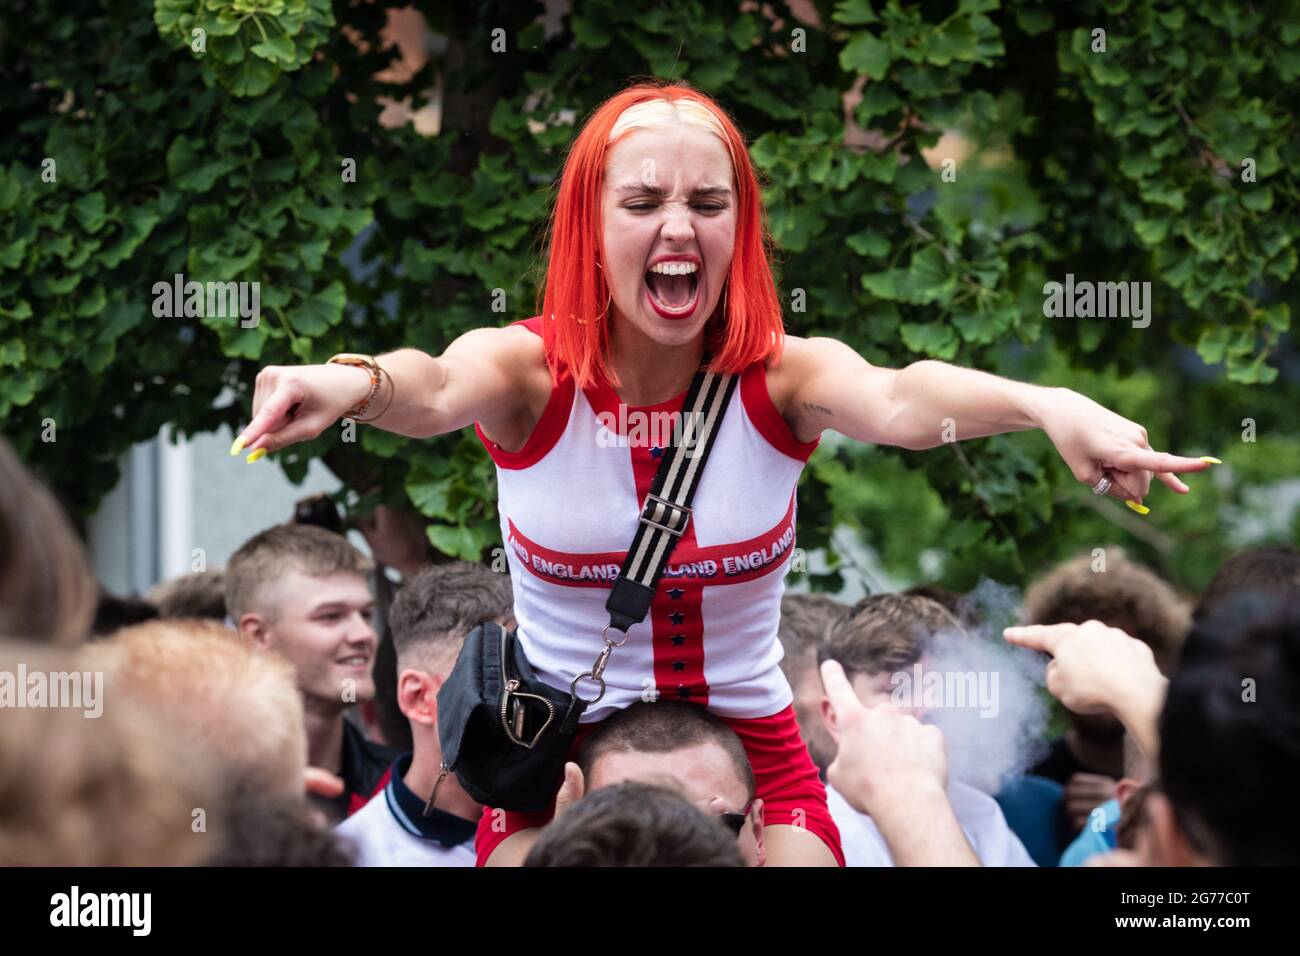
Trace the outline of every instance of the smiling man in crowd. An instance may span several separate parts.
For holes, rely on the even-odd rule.
[[[313,797],[313,801],[333,821],[359,810],[387,781],[387,772],[397,752],[369,741],[357,725],[345,718],[350,706],[370,700],[376,692],[371,672],[378,640],[371,622],[374,602],[366,578],[371,563],[342,536],[311,525],[283,525],[263,531],[240,547],[228,564],[225,581],[226,602],[231,617],[240,633],[257,645],[281,655],[293,666],[304,707],[309,765],[341,777],[345,790],[335,798]]]

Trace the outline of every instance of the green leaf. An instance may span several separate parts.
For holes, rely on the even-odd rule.
[[[72,205],[74,214],[85,230],[90,233],[94,233],[100,230],[107,220],[106,213],[106,201],[102,192],[95,192],[79,197]]]
[[[0,344],[0,366],[19,367],[23,365],[26,360],[26,350],[22,341],[18,340],[10,340]]]
[[[880,80],[885,77],[891,60],[890,45],[868,32],[858,32],[841,52],[839,58],[840,65],[844,70],[855,73],[862,73],[872,79]]]
[[[906,271],[899,269],[889,269],[881,272],[862,275],[860,282],[863,288],[878,298],[893,301],[901,301],[904,297],[904,290],[906,286]]]
[[[346,295],[342,281],[335,280],[321,290],[303,299],[298,306],[290,311],[288,317],[291,325],[298,333],[309,336],[319,336],[341,321]]]
[[[1249,187],[1242,195],[1241,203],[1245,208],[1254,212],[1265,212],[1272,208],[1273,202],[1273,194],[1271,188],[1265,185]]]
[[[1230,337],[1230,329],[1223,326],[1215,326],[1202,332],[1196,347],[1202,361],[1209,365],[1214,365],[1223,362]]]
[[[944,360],[950,360],[955,356],[958,345],[958,339],[952,328],[948,325],[941,322],[903,323],[900,327],[900,334],[904,344],[912,351]]]
[[[878,18],[873,9],[870,0],[844,0],[836,5],[832,18],[835,22],[853,25],[858,25],[877,22]]]
[[[979,41],[968,19],[958,19],[951,22],[943,29],[931,37],[925,51],[926,61],[942,66],[946,66],[955,60],[968,61],[975,58]]]
[[[243,61],[222,71],[221,75],[223,84],[236,96],[244,97],[259,96],[265,93],[281,75],[280,70],[266,60],[259,57],[246,57]]]
[[[1043,8],[1018,8],[1015,15],[1018,24],[1023,31],[1032,36],[1036,36],[1050,30],[1054,23],[1054,19],[1050,10]]]
[[[293,67],[296,62],[294,44],[292,39],[284,34],[276,36],[269,36],[266,40],[251,47],[251,52],[255,55],[267,60],[285,67]]]
[[[872,229],[868,228],[858,233],[848,236],[844,242],[857,254],[866,257],[883,257],[888,253],[890,246],[888,239],[884,236]]]
[[[934,302],[952,289],[955,282],[952,268],[936,245],[930,245],[913,255],[909,280],[911,295],[909,301],[920,303]]]
[[[1144,245],[1153,246],[1163,241],[1168,233],[1169,220],[1165,219],[1142,219],[1134,222],[1134,229],[1138,237]]]
[[[182,135],[174,139],[166,154],[166,165],[173,184],[180,189],[191,192],[205,192],[211,189],[216,182],[236,167],[237,162],[227,159],[206,159],[201,157],[188,136]]]
[[[427,530],[428,539],[437,550],[452,557],[475,562],[481,558],[482,544],[470,528],[441,525],[431,525]]]

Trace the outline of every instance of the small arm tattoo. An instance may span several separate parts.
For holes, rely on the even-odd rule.
[[[807,402],[803,402],[803,407],[809,410],[819,412],[831,417],[834,417],[834,413],[828,408],[818,404]]]

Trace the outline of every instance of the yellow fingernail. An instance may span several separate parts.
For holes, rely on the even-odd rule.
[[[236,438],[232,444],[230,451],[230,456],[237,456],[247,443],[246,439],[242,436]]]
[[[1125,504],[1132,510],[1142,515],[1147,515],[1150,511],[1150,509],[1134,500],[1125,500]]]
[[[1209,463],[1214,464],[1222,464],[1223,462],[1216,458],[1209,456],[1201,456],[1199,460]]]
[[[265,448],[259,448],[251,453],[246,459],[247,463],[252,464],[264,457],[267,453]]]

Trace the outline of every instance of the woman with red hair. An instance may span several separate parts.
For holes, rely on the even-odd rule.
[[[654,424],[679,410],[699,366],[739,376],[739,385],[722,418],[684,530],[644,622],[633,626],[604,673],[608,692],[583,715],[588,724],[638,700],[663,696],[705,704],[741,736],[755,773],[757,798],[749,809],[742,838],[762,840],[770,863],[842,865],[838,834],[826,811],[824,788],[799,736],[777,635],[784,575],[790,563],[798,476],[826,428],[863,442],[924,449],[949,441],[1035,428],[1046,431],[1078,480],[1140,508],[1154,475],[1179,494],[1189,490],[1174,473],[1203,470],[1208,461],[1153,452],[1144,429],[1070,390],[1032,386],[929,360],[898,370],[874,367],[836,339],[786,336],[770,265],[759,185],[742,136],[724,110],[706,95],[680,84],[637,84],[604,102],[583,126],[567,157],[550,226],[549,263],[539,316],[502,328],[478,328],[458,337],[438,358],[409,348],[380,357],[337,356],[326,365],[264,368],[257,378],[252,419],[231,450],[250,449],[249,461],[320,433],[341,417],[359,418],[401,435],[425,438],[473,425],[496,465],[502,533],[511,567],[519,638],[540,679],[560,688],[588,669],[599,642],[605,598],[629,545],[663,449]],[[546,815],[486,817],[479,829],[479,862],[521,861]]]

